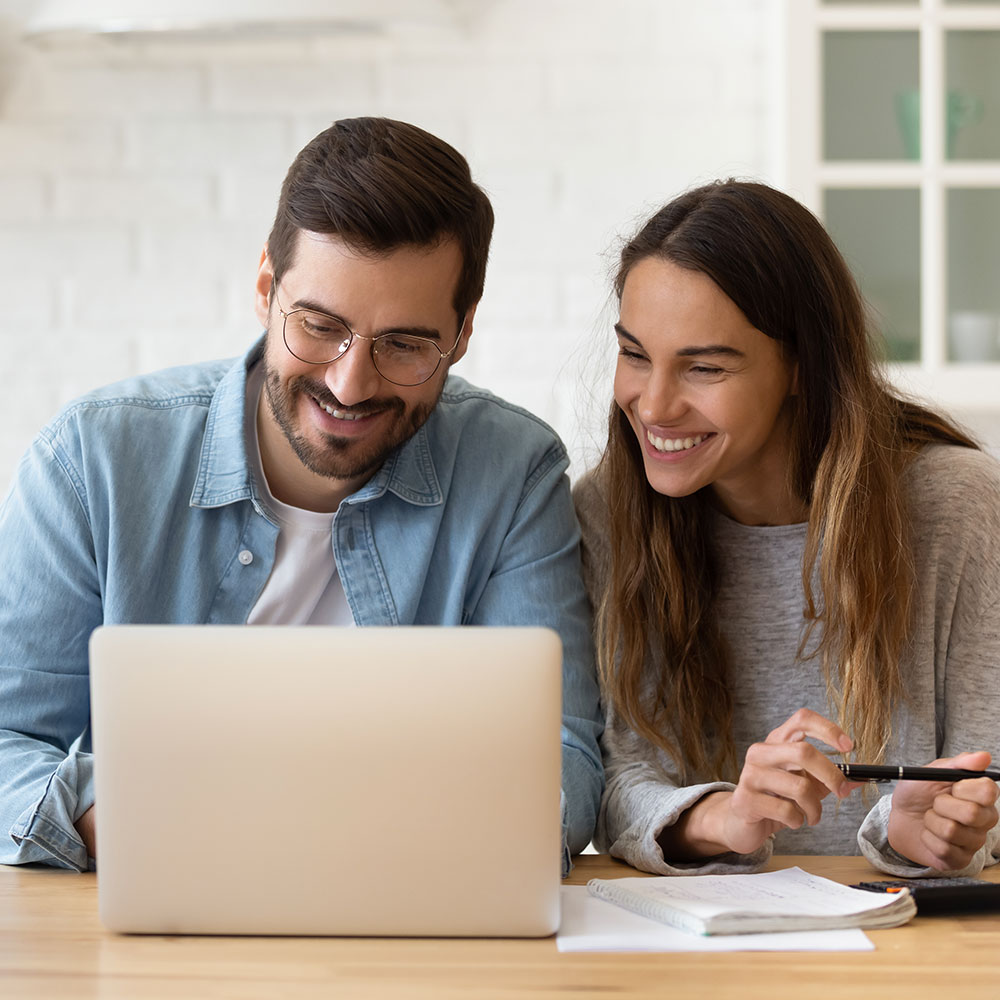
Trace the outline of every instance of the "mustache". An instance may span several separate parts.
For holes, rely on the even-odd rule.
[[[346,405],[335,396],[324,382],[319,382],[304,376],[299,376],[290,381],[289,388],[295,391],[307,394],[323,405],[348,413],[361,416],[388,411],[402,413],[405,409],[405,402],[398,397],[379,398],[369,399],[353,406]]]

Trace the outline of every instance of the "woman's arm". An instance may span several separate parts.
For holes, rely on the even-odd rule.
[[[684,785],[678,781],[672,762],[661,751],[611,717],[604,741],[607,788],[598,825],[597,846],[636,867],[662,873],[753,871],[770,857],[771,838],[778,830],[816,824],[822,817],[822,801],[832,792],[841,799],[859,785],[847,781],[825,753],[805,740],[808,736],[847,751],[851,742],[835,724],[804,708],[767,736],[766,740],[750,747],[737,785],[718,782]]]
[[[846,780],[827,755],[805,740],[813,738],[841,752],[850,751],[853,742],[837,725],[812,711],[801,708],[762,741],[749,747],[737,785],[732,791],[716,792],[702,799],[683,814],[673,828],[661,833],[661,846],[674,857],[694,858],[726,852],[749,854],[761,848],[773,834],[784,828],[797,829],[820,822],[823,799],[831,793],[840,798],[846,797],[858,785]]]
[[[903,664],[911,695],[901,715],[921,713],[936,720],[936,764],[980,768],[1000,757],[1000,518],[1000,465],[982,452],[952,447],[926,448],[909,471],[916,578],[915,615],[910,646]],[[863,824],[858,836],[862,851],[874,865],[899,876],[935,875],[943,871],[974,875],[1000,856],[1000,830],[997,825],[997,786],[986,779],[942,784],[902,782],[876,805]],[[903,724],[899,757],[909,757]]]

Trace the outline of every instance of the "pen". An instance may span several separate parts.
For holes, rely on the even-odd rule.
[[[949,768],[895,766],[837,763],[836,765],[849,780],[882,782],[900,780],[937,781],[954,781],[985,777],[995,781],[1000,781],[1000,771],[985,771]]]

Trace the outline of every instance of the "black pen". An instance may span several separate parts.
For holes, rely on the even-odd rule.
[[[955,781],[985,777],[995,781],[1000,781],[1000,771],[985,771],[950,768],[895,766],[837,763],[836,765],[849,780],[880,782],[902,780],[933,781]]]

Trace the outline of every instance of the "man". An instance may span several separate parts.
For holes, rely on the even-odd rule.
[[[39,862],[85,870],[95,857],[87,641],[98,624],[131,622],[551,625],[564,644],[563,808],[566,848],[578,852],[592,833],[603,780],[597,741],[600,727],[586,603],[578,568],[578,535],[565,474],[567,454],[551,430],[530,415],[448,374],[466,352],[483,283],[494,215],[460,153],[417,127],[379,118],[339,121],[306,145],[289,170],[256,281],[256,314],[267,332],[238,363],[209,363],[136,378],[95,392],[69,406],[45,428],[24,458],[0,518],[0,811],[0,863]]]

